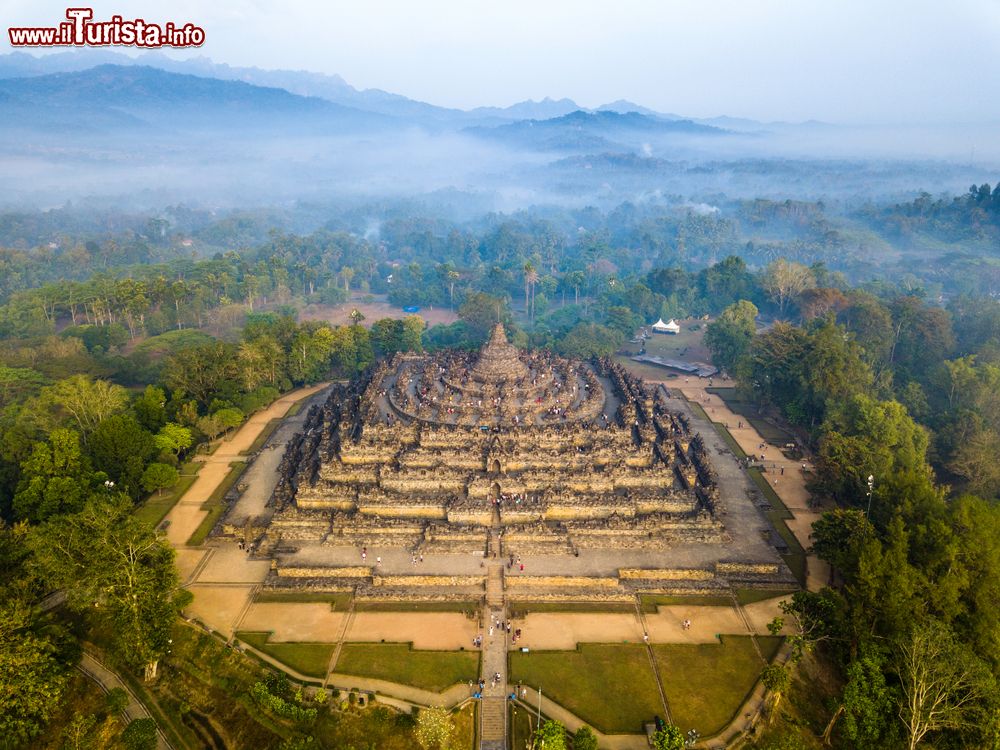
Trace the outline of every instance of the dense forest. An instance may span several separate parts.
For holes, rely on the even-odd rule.
[[[656,318],[712,317],[705,338],[717,364],[734,376],[747,397],[793,426],[817,457],[812,492],[829,510],[815,529],[815,550],[836,572],[823,592],[796,594],[787,612],[799,625],[799,653],[829,668],[831,692],[818,728],[782,712],[797,699],[787,675],[770,675],[776,717],[759,748],[818,747],[824,728],[835,747],[1000,747],[1000,622],[994,604],[1000,594],[1000,474],[1000,303],[994,297],[1000,246],[1000,188],[983,185],[962,196],[832,210],[821,203],[746,201],[711,207],[624,204],[614,210],[540,210],[459,222],[386,207],[380,215],[354,209],[300,233],[280,216],[247,212],[226,217],[175,208],[159,216],[89,216],[81,208],[0,216],[0,619],[0,680],[7,688],[0,732],[8,746],[26,746],[43,733],[65,692],[83,635],[37,605],[53,589],[68,591],[67,606],[92,627],[118,631],[120,656],[137,670],[153,670],[169,650],[170,623],[185,602],[167,545],[131,511],[179,482],[179,472],[192,454],[294,386],[358,374],[381,356],[448,346],[477,347],[499,315],[511,326],[515,342],[582,358],[610,354]],[[458,322],[426,328],[419,315],[337,325],[311,319],[306,312],[382,295],[395,306],[453,309]]]

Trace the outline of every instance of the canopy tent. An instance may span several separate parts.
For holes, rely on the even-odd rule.
[[[651,326],[653,332],[668,334],[677,334],[680,330],[680,326],[672,318],[668,323],[664,323],[661,318]]]

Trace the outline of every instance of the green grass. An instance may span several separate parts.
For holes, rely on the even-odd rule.
[[[270,590],[258,592],[254,599],[254,603],[329,603],[332,611],[345,611],[349,606],[353,594],[345,592],[323,592],[277,591]]]
[[[781,597],[786,597],[795,593],[795,589],[735,589],[737,599],[741,605],[746,605]]]
[[[134,516],[154,527],[158,526],[180,498],[193,484],[197,478],[197,474],[201,467],[200,463],[189,463],[182,465],[179,469],[181,475],[176,485],[160,496],[153,495],[135,509]]]
[[[737,458],[743,459],[748,456],[728,430],[723,423],[712,422],[713,426],[720,436]]]
[[[326,675],[330,660],[335,649],[335,643],[269,643],[270,633],[260,632],[238,631],[235,637],[304,675],[314,677],[322,677]]]
[[[546,602],[515,602],[510,603],[511,614],[515,616],[521,616],[532,613],[567,612],[602,613],[631,613],[635,611],[635,605],[630,602],[560,602],[556,601]]]
[[[780,498],[763,476],[760,470],[755,468],[749,468],[747,472],[755,484],[761,491],[773,508],[763,513],[771,522],[779,535],[788,546],[789,553],[780,555],[800,585],[805,587],[806,581],[806,553],[798,540],[786,524],[785,520],[793,518],[793,514],[789,511]]]
[[[794,439],[791,433],[763,419],[760,415],[756,405],[749,401],[739,399],[736,388],[708,388],[707,391],[720,397],[729,409],[749,423],[761,436],[767,442],[780,447]]]
[[[224,496],[237,481],[246,467],[246,462],[233,462],[229,472],[219,485],[202,505],[202,508],[209,512],[198,527],[187,541],[186,546],[200,546],[205,540],[227,508],[223,500]]]
[[[268,421],[263,428],[260,433],[246,450],[240,452],[240,455],[252,455],[261,449],[266,442],[281,424],[284,418],[276,418]]]
[[[641,594],[640,599],[642,611],[647,614],[656,612],[659,606],[685,605],[706,606],[733,606],[732,597],[723,594],[693,595],[642,594]]]
[[[705,738],[721,731],[734,716],[758,680],[763,665],[749,636],[722,636],[721,643],[699,644],[659,644],[652,647],[656,658],[658,671],[665,690],[673,721],[684,733],[694,728]],[[769,636],[756,638],[767,661],[773,659],[783,639]]]
[[[664,711],[645,647],[640,644],[579,644],[575,651],[554,651],[510,652],[509,682],[519,682],[542,689],[543,694],[604,733],[640,733],[643,725],[657,715],[663,717]]]
[[[508,730],[510,737],[509,747],[518,750],[527,746],[528,739],[533,733],[537,726],[537,710],[529,710],[522,706],[508,702]],[[543,712],[540,717],[543,723],[548,719],[547,715]],[[529,695],[526,699],[526,703],[531,703]]]
[[[359,612],[449,612],[466,613],[478,610],[479,603],[471,601],[363,601],[355,603],[355,610]]]
[[[289,418],[294,417],[298,415],[305,404],[306,400],[313,397],[309,396],[294,403],[293,403],[286,413],[284,418]]]
[[[230,463],[230,471],[218,486],[211,494],[205,502],[206,505],[217,503],[221,503],[224,497],[229,490],[238,480],[248,463],[241,461]]]
[[[390,681],[432,691],[439,692],[455,684],[477,679],[479,675],[479,652],[453,651],[414,651],[410,644],[388,643],[350,643],[343,645],[336,667],[335,672]]]

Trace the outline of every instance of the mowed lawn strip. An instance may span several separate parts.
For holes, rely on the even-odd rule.
[[[511,652],[509,682],[541,688],[543,694],[601,731],[612,734],[641,733],[645,722],[653,721],[654,716],[665,716],[645,646],[638,644],[588,644],[579,644],[575,651],[551,651]]]
[[[338,673],[380,679],[438,692],[442,691],[455,684],[479,679],[479,653],[468,651],[414,651],[409,643],[344,643],[334,671]]]
[[[702,737],[709,737],[721,731],[735,715],[755,685],[764,666],[748,636],[731,636],[725,635],[720,643],[698,644],[658,644],[653,646],[659,672],[674,723],[685,733],[695,728]],[[774,657],[783,639],[779,637],[758,636],[757,640],[764,655],[769,661]]]
[[[254,603],[329,603],[332,611],[344,611],[348,608],[353,595],[348,592],[324,592],[264,590],[257,593],[254,598]]]
[[[191,486],[197,478],[197,474],[202,464],[187,463],[179,467],[180,476],[177,484],[162,493],[154,493],[135,509],[134,516],[154,527],[158,526],[180,498]]]
[[[324,643],[281,643],[269,642],[270,633],[260,632],[241,631],[236,633],[237,638],[302,674],[313,677],[324,677],[336,644]]]

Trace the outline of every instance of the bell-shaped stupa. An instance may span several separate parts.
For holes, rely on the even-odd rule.
[[[520,359],[518,349],[508,342],[502,322],[498,322],[493,329],[490,338],[481,350],[478,360],[472,369],[472,375],[476,380],[488,382],[496,382],[504,380],[511,381],[520,380],[528,374],[528,368]]]

